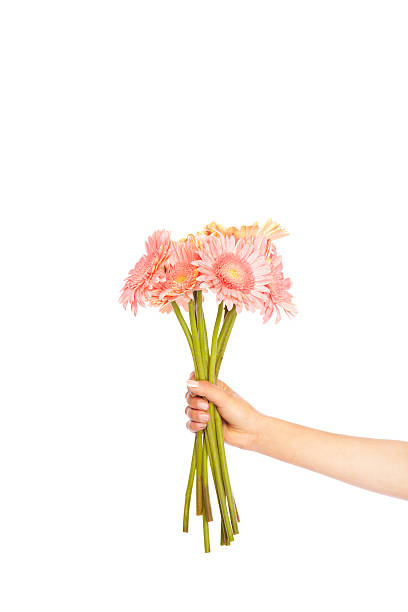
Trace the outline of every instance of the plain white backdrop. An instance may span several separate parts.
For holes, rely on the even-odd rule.
[[[193,438],[185,428],[185,381],[191,369],[187,347],[174,317],[144,310],[135,318],[116,303],[124,278],[141,254],[146,236],[157,228],[169,228],[177,238],[213,220],[235,225],[274,218],[291,231],[278,245],[300,311],[296,320],[263,326],[260,316],[245,314],[238,319],[223,366],[222,377],[260,411],[306,425],[341,433],[408,440],[407,347],[408,343],[407,238],[407,3],[394,1],[292,2],[100,1],[5,1],[0,8],[1,114],[1,366],[0,495],[1,607],[4,612],[58,611],[209,610],[406,610],[407,503],[361,490],[249,452],[228,448],[231,476],[241,516],[241,534],[229,549],[219,547],[219,520],[211,530],[212,554],[203,554],[201,521],[192,514],[190,535],[181,533],[183,501]],[[214,301],[205,301],[210,321],[215,315]]]

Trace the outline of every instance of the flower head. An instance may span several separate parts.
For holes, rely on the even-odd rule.
[[[158,283],[164,278],[164,264],[168,257],[171,244],[170,233],[164,230],[158,230],[151,235],[147,240],[145,244],[146,252],[130,271],[123,287],[119,301],[126,309],[128,303],[136,316],[138,305],[143,306],[149,301],[153,290]]]
[[[209,236],[198,253],[199,258],[192,263],[198,267],[199,273],[198,280],[203,288],[207,288],[215,292],[218,303],[224,301],[228,311],[235,305],[239,313],[243,307],[251,311],[262,307],[268,293],[267,285],[270,279],[270,266],[265,257],[256,245],[241,238],[221,234]]]
[[[253,243],[269,261],[276,252],[275,240],[288,235],[288,231],[278,223],[269,218],[261,228],[257,222],[249,226],[242,226],[239,228],[232,226],[227,228],[214,222],[207,224],[204,228],[203,234],[209,236],[213,235],[218,236],[222,235],[227,236],[233,236],[238,239],[241,238],[247,242]]]
[[[197,281],[198,273],[198,268],[192,263],[197,257],[197,248],[193,240],[187,240],[173,243],[170,252],[169,260],[165,268],[165,277],[153,291],[150,301],[150,305],[159,306],[160,312],[170,312],[172,309],[171,302],[175,301],[180,305],[186,308],[188,307],[188,303],[193,297],[192,291],[200,289]]]
[[[264,324],[272,317],[275,312],[275,324],[281,320],[281,311],[285,312],[290,317],[298,313],[296,306],[292,303],[292,296],[289,290],[291,286],[291,280],[284,277],[281,257],[275,253],[270,257],[271,280],[267,286],[268,292],[264,303],[261,312],[264,316]]]
[[[275,240],[289,234],[280,224],[271,220],[269,218],[261,228],[257,222],[250,226],[242,226],[239,228],[232,226],[227,228],[214,222],[206,225],[203,232],[206,235],[213,235],[218,236],[222,235],[229,236],[234,236],[237,238],[242,238],[246,240],[253,239],[257,237],[262,237],[271,240]]]

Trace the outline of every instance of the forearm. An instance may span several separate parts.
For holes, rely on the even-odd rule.
[[[357,486],[387,495],[408,499],[408,443],[400,441],[363,438],[341,435],[313,429],[270,417],[262,416],[259,430],[253,445],[253,450],[292,464],[312,470]]]

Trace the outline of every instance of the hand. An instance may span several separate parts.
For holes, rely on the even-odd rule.
[[[264,416],[258,412],[247,402],[219,379],[215,386],[207,381],[196,381],[193,374],[187,382],[188,390],[186,397],[188,404],[185,411],[189,419],[186,426],[193,433],[205,429],[210,419],[208,400],[215,404],[222,419],[224,440],[229,444],[245,449],[250,450],[255,448],[257,439],[262,428],[262,420]]]

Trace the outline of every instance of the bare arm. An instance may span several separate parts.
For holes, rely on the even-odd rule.
[[[365,438],[335,434],[306,427],[264,415],[258,412],[247,402],[226,385],[219,380],[216,386],[204,381],[189,380],[188,385],[189,390],[186,396],[188,401],[186,412],[190,419],[186,426],[194,432],[206,427],[208,420],[208,405],[207,398],[215,403],[223,419],[223,428],[225,441],[232,445],[262,453],[269,456],[343,481],[356,486],[384,494],[408,500],[408,442]]]

